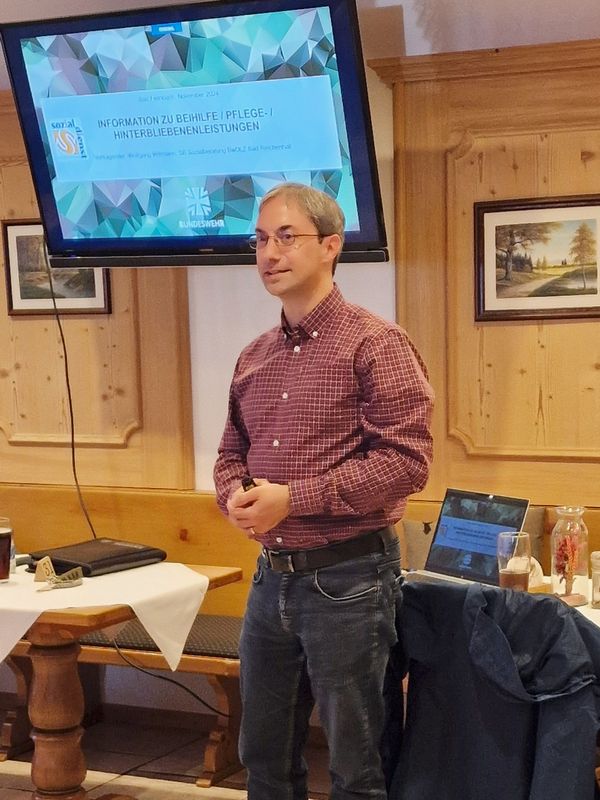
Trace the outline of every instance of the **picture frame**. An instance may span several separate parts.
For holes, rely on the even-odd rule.
[[[598,238],[600,230],[600,195],[582,195],[578,196],[488,201],[474,203],[475,265],[475,321],[591,318],[600,316],[600,294],[598,290]]]
[[[39,220],[5,220],[1,223],[8,315],[34,315],[55,314],[47,271],[43,228]],[[56,300],[56,306],[59,314],[107,314],[111,312],[111,302],[108,270],[101,268],[52,268],[50,272]]]

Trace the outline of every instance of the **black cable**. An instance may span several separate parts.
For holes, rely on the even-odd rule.
[[[187,692],[200,703],[212,712],[220,716],[229,717],[230,715],[213,707],[185,685],[169,677],[152,672],[135,663],[124,654],[113,637],[112,644],[120,656],[128,665],[145,674],[171,683],[179,687]]]
[[[74,416],[67,350],[65,338],[59,311],[56,301],[56,296],[54,290],[47,249],[44,241],[44,264],[48,278],[55,320],[56,320],[60,336],[64,360],[64,368],[69,414],[71,466],[74,482],[80,506],[94,539],[98,537],[95,530],[82,495],[77,472],[75,441],[75,429]]]

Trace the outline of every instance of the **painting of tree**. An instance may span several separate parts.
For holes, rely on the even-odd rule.
[[[582,265],[581,270],[583,289],[587,289],[586,280],[586,274],[585,265],[595,263],[596,253],[596,239],[589,225],[584,221],[577,229],[569,252],[574,263]]]
[[[600,226],[600,194],[559,197],[534,197],[521,199],[485,200],[474,203],[475,283],[475,321],[486,321],[600,317],[600,294],[598,282],[598,242]]]
[[[552,296],[597,293],[597,274],[596,219],[585,220],[549,221],[530,223],[517,223],[498,225],[495,232],[496,260],[496,294],[498,298]]]
[[[560,224],[553,222],[546,223],[501,225],[496,228],[496,246],[499,264],[503,264],[504,271],[503,280],[511,281],[512,277],[514,260],[519,248],[527,253],[537,242],[546,243],[550,240],[551,232]]]

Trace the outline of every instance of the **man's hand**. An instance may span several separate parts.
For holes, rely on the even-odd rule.
[[[256,486],[246,491],[240,486],[230,497],[227,503],[229,518],[234,525],[246,532],[249,538],[253,538],[258,534],[266,533],[289,515],[290,501],[289,487],[285,484],[270,483],[267,479],[255,479]]]

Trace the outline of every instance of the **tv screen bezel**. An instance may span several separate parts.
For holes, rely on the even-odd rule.
[[[62,233],[35,105],[20,45],[21,39],[38,36],[155,24],[163,22],[231,16],[329,6],[336,39],[336,58],[340,67],[339,74],[359,216],[367,214],[370,236],[360,231],[347,231],[340,262],[385,261],[389,259],[358,20],[355,0],[263,0],[232,1],[228,0],[212,0],[208,2],[181,3],[136,9],[0,24],[0,33],[15,102],[30,165],[47,244],[50,266],[57,267],[180,266],[255,263],[255,254],[250,250],[245,236],[186,237],[182,236],[91,239],[64,239]],[[359,98],[362,114],[348,113],[347,104],[354,97]]]

